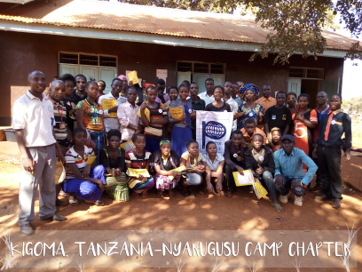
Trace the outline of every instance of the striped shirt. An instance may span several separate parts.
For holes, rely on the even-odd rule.
[[[154,125],[146,127],[145,126],[144,133],[146,136],[146,138],[150,139],[161,140],[163,135],[163,125]],[[154,120],[161,119],[167,115],[167,112],[163,110],[163,105],[164,104],[160,103],[155,102],[157,103],[157,107],[155,109],[151,109],[148,107],[147,107],[150,112],[150,117],[151,121]]]
[[[89,156],[94,155],[93,149],[89,147],[85,146],[84,147],[84,152],[83,157],[74,150],[74,146],[73,146],[66,152],[65,156],[65,160],[67,164],[74,164],[74,162],[81,172],[82,172],[87,164]],[[75,178],[74,174],[69,170],[67,170],[66,177],[66,179],[71,179]]]
[[[67,122],[67,108],[63,101],[57,102],[52,99],[52,98],[48,97],[49,99],[53,104],[53,110],[55,122],[54,130],[57,142],[62,146],[67,147],[67,149],[70,145],[70,143],[68,139]],[[63,126],[63,128],[60,127]]]
[[[141,169],[145,169],[149,161],[151,156],[151,152],[144,150],[143,156],[138,156],[135,151],[135,149],[132,149],[126,153],[125,156],[125,162],[131,164],[131,168]]]

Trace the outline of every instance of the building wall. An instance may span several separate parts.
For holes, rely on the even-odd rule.
[[[288,73],[289,65],[273,64],[273,57],[263,59],[259,58],[253,62],[249,62],[251,52],[239,52],[220,50],[214,50],[167,46],[126,42],[106,40],[89,39],[13,32],[1,32],[0,55],[1,62],[0,82],[2,83],[0,105],[0,126],[9,125],[11,121],[11,106],[17,98],[27,91],[27,75],[34,70],[40,70],[44,72],[49,82],[58,72],[58,52],[61,51],[114,55],[118,57],[118,74],[124,74],[126,70],[137,70],[139,77],[144,78],[149,82],[157,82],[156,69],[168,69],[167,85],[175,85],[177,77],[176,64],[177,60],[222,63],[226,64],[225,80],[235,82],[242,79],[245,83],[252,82],[261,87],[263,83],[271,83],[273,91],[288,89]],[[290,61],[290,66],[316,67],[325,68],[325,78],[342,77],[343,67],[343,59],[320,57],[316,62],[313,57],[305,59],[295,55]]]

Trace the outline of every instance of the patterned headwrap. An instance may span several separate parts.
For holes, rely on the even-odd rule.
[[[245,95],[246,91],[250,91],[249,90],[254,92],[257,100],[258,96],[259,96],[259,89],[255,84],[251,83],[246,83],[248,84],[244,84],[240,89],[240,93]]]
[[[171,145],[170,141],[166,139],[165,140],[161,140],[160,142],[160,146],[161,146],[163,145],[161,144],[168,143]]]

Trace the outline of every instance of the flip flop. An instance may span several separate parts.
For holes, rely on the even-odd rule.
[[[96,206],[104,206],[105,205],[101,200],[97,200],[95,203]]]
[[[279,204],[272,203],[272,206],[274,206],[275,210],[280,213],[283,212],[284,212],[284,208]]]

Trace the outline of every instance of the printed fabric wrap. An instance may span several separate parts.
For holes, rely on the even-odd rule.
[[[112,199],[116,200],[117,201],[129,201],[129,194],[128,181],[129,179],[126,173],[122,172],[120,176],[116,177],[111,177],[113,176],[107,177],[106,175],[106,180],[105,191],[108,196]],[[104,150],[108,160],[109,162],[109,156],[108,152],[106,148],[104,148]],[[122,158],[122,151],[123,150],[119,149],[119,154]]]

